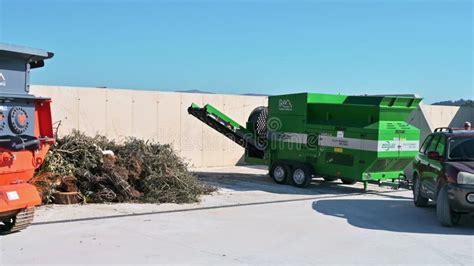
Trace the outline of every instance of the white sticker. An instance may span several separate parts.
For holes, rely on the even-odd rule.
[[[344,138],[344,132],[342,131],[337,131],[337,138]]]
[[[319,135],[319,145],[329,147],[336,147],[369,151],[385,152],[390,151],[418,151],[419,147],[419,141],[384,141],[370,140],[350,138],[341,138]]]
[[[10,201],[17,200],[20,198],[17,192],[15,191],[9,191],[11,192],[6,192],[8,200]]]

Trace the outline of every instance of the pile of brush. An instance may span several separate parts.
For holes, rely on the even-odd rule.
[[[45,161],[31,182],[39,188],[44,203],[53,202],[55,192],[78,192],[85,201],[98,203],[109,202],[139,202],[162,203],[186,203],[198,201],[200,195],[211,193],[215,189],[197,180],[199,179],[187,170],[187,164],[176,154],[170,145],[164,145],[154,142],[131,138],[122,143],[118,143],[109,140],[103,136],[89,137],[75,130],[74,132],[57,140],[56,144],[52,146]]]

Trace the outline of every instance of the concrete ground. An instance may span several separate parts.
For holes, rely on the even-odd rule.
[[[446,228],[439,225],[433,207],[415,208],[411,200],[411,192],[369,185],[370,193],[362,193],[362,185],[344,186],[337,182],[325,183],[316,179],[308,189],[298,189],[293,187],[274,184],[266,174],[266,169],[240,167],[195,170],[202,179],[220,188],[218,192],[213,195],[203,197],[201,203],[180,205],[170,204],[124,204],[69,206],[43,206],[37,212],[34,225],[22,232],[0,237],[0,265],[27,264],[83,264],[185,264],[217,265],[248,264],[269,265],[282,264],[303,265],[326,264],[455,264],[474,265],[474,217],[464,217],[458,227]]]

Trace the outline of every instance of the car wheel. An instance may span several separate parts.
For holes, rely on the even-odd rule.
[[[413,197],[414,205],[417,207],[426,207],[428,204],[429,199],[425,197],[422,195],[421,186],[421,181],[419,177],[415,175],[413,178]]]
[[[460,214],[453,212],[449,204],[448,194],[446,186],[444,186],[439,190],[436,203],[436,211],[437,217],[439,222],[444,226],[450,227],[456,224],[459,220],[459,216]]]
[[[288,180],[289,174],[289,168],[286,164],[277,162],[273,164],[270,170],[270,175],[274,181],[275,183],[282,184],[286,184]]]
[[[292,184],[296,186],[297,187],[307,187],[311,181],[312,176],[312,172],[309,167],[305,166],[295,166],[291,174],[291,178]]]
[[[358,180],[348,179],[341,179],[342,183],[348,185],[352,185],[356,183],[357,181]]]

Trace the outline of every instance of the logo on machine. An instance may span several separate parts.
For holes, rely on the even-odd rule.
[[[392,150],[396,148],[396,144],[393,142],[389,141],[386,141],[381,144],[381,149],[387,151],[388,151]]]
[[[2,75],[4,74],[0,72],[0,86],[6,86],[6,80],[4,75]]]
[[[288,99],[280,99],[279,102],[279,110],[284,111],[292,111],[293,109],[291,101]]]

